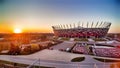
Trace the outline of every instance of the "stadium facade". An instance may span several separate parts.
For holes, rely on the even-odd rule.
[[[61,37],[76,38],[74,37],[83,38],[91,38],[89,37],[100,38],[105,37],[108,32],[111,25],[111,23],[109,22],[94,22],[96,23],[92,22],[91,23],[87,22],[85,23],[81,22],[83,23],[80,22],[76,24],[74,23],[75,24],[71,24],[67,25],[69,24],[63,25],[52,26],[55,36],[60,37]]]

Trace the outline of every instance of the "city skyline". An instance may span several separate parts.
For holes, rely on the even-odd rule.
[[[84,22],[88,22],[107,21],[112,23],[111,27],[109,31],[109,33],[119,33],[120,31],[119,32],[120,19],[119,21],[120,15],[120,10],[119,8],[120,4],[119,0],[68,0],[70,1],[66,0],[0,0],[0,27],[1,31],[0,32],[14,32],[14,30],[18,28],[22,30],[22,32],[53,32],[51,26],[59,24],[69,24],[78,23],[79,21]]]

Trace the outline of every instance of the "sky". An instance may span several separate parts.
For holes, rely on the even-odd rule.
[[[93,22],[93,20],[96,24],[98,20],[99,22],[104,21],[110,22],[112,23],[111,27],[109,31],[109,33],[119,33],[120,31],[120,0],[0,0],[0,32],[12,32],[17,28],[21,29],[24,32],[45,32],[43,33],[53,32],[52,27],[50,27],[54,25],[65,24],[71,24],[81,22]]]

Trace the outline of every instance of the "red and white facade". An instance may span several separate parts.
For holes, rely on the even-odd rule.
[[[77,37],[82,38],[97,37],[98,38],[105,37],[111,25],[111,23],[109,22],[102,22],[92,23],[94,22],[90,23],[87,22],[86,24],[84,23],[78,23],[76,26],[75,24],[71,25],[72,24],[68,25],[69,24],[65,25],[52,26],[55,36],[60,37],[64,37],[73,38]]]

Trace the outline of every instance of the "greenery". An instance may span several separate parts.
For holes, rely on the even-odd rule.
[[[88,39],[86,38],[75,38],[75,41],[88,41]]]
[[[56,67],[51,67],[39,66],[41,67],[37,66],[33,66],[32,68],[54,68]]]
[[[29,67],[29,65],[17,63],[6,61],[0,60],[0,64],[9,65],[14,66],[12,67],[22,68],[26,68],[28,65]],[[40,68],[53,68],[55,67],[50,67],[40,66]],[[39,68],[39,66],[34,66],[34,68]]]
[[[120,62],[120,60],[115,60],[109,59],[97,58],[93,58],[96,60],[103,62]]]
[[[14,63],[12,62],[0,60],[0,64],[5,64],[14,65]],[[15,66],[25,67],[29,66],[28,65],[16,63],[17,65]]]
[[[101,44],[96,44],[96,46],[101,46],[112,47],[116,47],[108,44],[107,45]]]
[[[84,47],[87,49],[89,55],[94,55],[91,48],[91,45],[86,44],[88,45]]]
[[[85,60],[85,57],[77,57],[75,58],[74,58],[70,61],[73,62],[80,62]]]
[[[77,41],[81,41],[81,39],[80,38],[76,38],[73,40]]]
[[[69,40],[70,38],[63,37],[63,38],[60,39],[62,40]]]
[[[81,41],[88,41],[88,39],[86,38],[81,38]]]
[[[6,54],[13,55],[27,55],[32,54],[41,50],[49,48],[52,46],[56,45],[63,42],[64,41],[56,40],[55,41],[51,41],[44,44],[30,43],[32,44],[24,44],[28,46],[21,47],[21,48],[12,44],[11,43],[11,48],[10,48],[8,53]],[[25,49],[22,49],[23,48]],[[1,54],[1,53],[0,52],[0,54]]]
[[[51,40],[58,40],[58,37],[55,37]]]
[[[92,40],[99,41],[107,41],[105,39],[101,38],[96,38]]]

